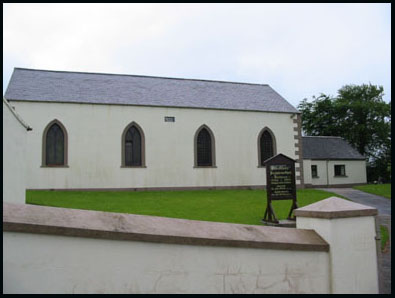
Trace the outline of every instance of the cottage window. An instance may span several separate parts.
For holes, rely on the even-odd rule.
[[[52,167],[67,166],[67,133],[63,125],[57,120],[53,120],[55,121],[50,122],[44,130],[43,137],[43,149],[42,155],[43,157],[42,166],[47,167],[45,166]]]
[[[345,165],[334,165],[335,176],[346,176],[345,169]]]
[[[312,178],[318,178],[318,174],[317,165],[311,165],[311,168]]]
[[[127,126],[124,131],[122,137],[122,167],[145,167],[145,153],[144,138],[144,134],[142,130],[136,123],[133,122]]]
[[[194,148],[195,146],[195,167],[215,167],[215,142],[213,134],[207,126],[203,125],[202,127],[198,129],[197,133],[195,135]]]
[[[268,128],[264,128],[260,133],[258,137],[258,154],[259,166],[263,166],[265,161],[270,158],[274,156],[276,153],[276,148],[274,134]]]

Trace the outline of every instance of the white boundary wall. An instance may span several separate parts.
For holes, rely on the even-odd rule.
[[[374,217],[377,213],[376,209],[337,198],[330,198],[294,211],[297,218],[297,229],[208,222],[125,214],[3,203],[3,293],[378,293],[378,280]]]
[[[3,288],[4,293],[176,293],[325,293],[329,292],[328,275],[328,252],[295,251],[247,248],[199,246],[109,240],[6,232],[3,236]]]

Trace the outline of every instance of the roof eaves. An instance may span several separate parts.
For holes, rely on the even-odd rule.
[[[148,107],[171,108],[192,109],[215,110],[227,111],[250,112],[270,113],[293,114],[297,114],[300,112],[286,111],[272,111],[268,110],[240,109],[223,108],[205,107],[182,106],[164,105],[135,104],[121,103],[112,103],[104,102],[106,103],[94,102],[70,101],[64,101],[34,100],[14,99],[9,98],[8,101],[31,102],[51,103],[74,104],[81,104],[104,105],[112,105],[127,106]]]

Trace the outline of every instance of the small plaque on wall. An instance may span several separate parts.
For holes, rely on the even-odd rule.
[[[171,116],[165,116],[164,118],[165,122],[175,122],[175,117]]]

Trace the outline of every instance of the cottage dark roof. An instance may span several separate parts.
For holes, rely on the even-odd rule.
[[[299,113],[294,107],[268,85],[188,79],[181,79],[145,76],[57,71],[39,70],[19,68],[15,68],[4,97],[10,100],[80,103],[112,104],[200,108],[259,111]]]
[[[306,136],[302,138],[302,143],[303,159],[348,159],[363,160],[366,159],[345,140],[340,137],[324,136]]]

